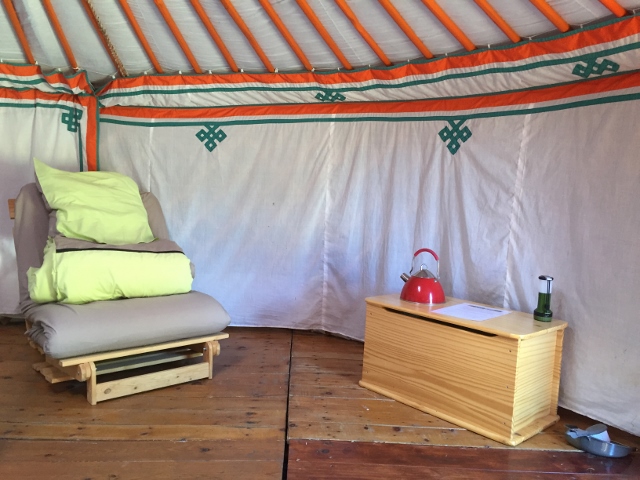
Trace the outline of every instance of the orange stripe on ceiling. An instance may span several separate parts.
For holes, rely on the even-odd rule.
[[[399,27],[422,54],[424,57],[429,59],[435,57],[432,53],[424,44],[398,11],[389,0],[379,0],[379,2]]]
[[[598,0],[615,15],[619,17],[621,17],[627,14],[626,10],[614,0]]]
[[[193,7],[216,45],[227,62],[230,68],[234,72],[238,72],[239,70],[234,60],[220,36],[217,32],[211,21],[207,15],[199,0],[190,0]]]
[[[486,50],[457,56],[441,57],[428,62],[403,65],[389,69],[367,69],[354,72],[337,72],[325,74],[304,73],[272,75],[256,74],[236,74],[205,76],[153,76],[116,79],[104,88],[99,94],[108,93],[113,90],[121,88],[125,89],[149,86],[187,86],[236,84],[253,82],[266,85],[277,85],[283,83],[303,84],[312,82],[329,86],[340,83],[348,84],[360,82],[383,80],[394,80],[413,75],[422,75],[439,74],[451,69],[482,67],[489,64],[521,61],[543,55],[560,54],[609,42],[630,36],[640,34],[640,16],[632,16],[620,21],[590,30],[577,30],[566,36],[539,41],[532,41],[506,48]]]
[[[512,42],[517,43],[522,39],[513,29],[500,15],[487,0],[474,0],[475,2],[485,13],[502,31]]]
[[[27,59],[30,64],[35,64],[36,62],[31,51],[28,41],[18,17],[13,4],[12,0],[3,0],[4,6],[8,16],[10,20],[15,33],[17,36],[22,49]]]
[[[335,42],[306,1],[307,0],[296,0],[296,2],[323,39],[327,45],[341,63],[345,69],[350,70],[353,68]]]
[[[362,25],[357,17],[344,0],[335,0],[336,3],[358,32],[369,46],[386,66],[391,66],[392,63],[373,38]]]
[[[127,76],[127,73],[122,63],[118,57],[113,46],[108,38],[95,13],[92,6],[89,2],[89,0],[82,0],[82,3],[87,14],[95,30],[99,37],[104,48],[108,54],[113,64],[116,68],[121,76]]]
[[[437,3],[435,0],[421,0],[443,25],[458,41],[466,50],[471,51],[477,47],[473,43],[451,19]]]
[[[220,0],[220,1],[228,12],[234,21],[243,33],[254,50],[261,60],[267,70],[273,73],[275,69],[246,24],[235,8],[230,2],[229,0]]]
[[[50,0],[42,0],[42,2],[50,22],[56,34],[57,38],[60,43],[71,66],[74,70],[78,70],[78,65],[76,61],[71,48],[65,36],[54,9],[51,4]]]
[[[570,28],[569,24],[544,0],[529,0],[555,27],[562,32],[567,32]]]
[[[307,70],[311,71],[313,68],[306,56],[286,27],[268,0],[258,0],[272,21],[298,58]]]
[[[196,59],[172,17],[163,0],[154,0],[155,4],[179,45],[195,72],[201,75],[202,71]]]
[[[125,118],[146,119],[172,119],[195,120],[215,118],[221,120],[237,117],[263,117],[343,114],[347,115],[376,114],[402,114],[421,113],[433,111],[444,111],[451,112],[504,107],[556,101],[569,98],[640,87],[640,75],[634,72],[620,75],[600,77],[595,79],[573,84],[519,92],[461,98],[384,102],[332,103],[256,106],[180,109],[167,108],[123,107],[118,106],[102,108],[99,113],[104,116],[111,115]]]
[[[144,50],[155,69],[157,73],[163,74],[163,70],[155,56],[134,15],[127,1],[128,0],[119,0],[120,5],[134,31]]]

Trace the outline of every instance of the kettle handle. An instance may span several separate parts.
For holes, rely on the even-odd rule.
[[[432,250],[428,248],[423,248],[421,249],[420,249],[414,253],[414,258],[420,254],[421,253],[427,252],[432,254],[436,261],[439,261],[438,255]]]

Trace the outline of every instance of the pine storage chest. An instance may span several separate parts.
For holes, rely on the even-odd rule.
[[[567,323],[559,320],[540,322],[533,320],[532,315],[513,311],[506,315],[479,322],[433,313],[437,309],[462,303],[484,306],[478,303],[449,298],[445,304],[429,306],[402,301],[397,294],[367,298],[366,324],[362,380],[359,385],[507,445],[517,445],[558,421],[557,409],[563,336]]]

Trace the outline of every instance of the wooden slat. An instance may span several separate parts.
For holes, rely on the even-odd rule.
[[[190,64],[196,73],[200,74],[202,71],[195,57],[192,52],[168,9],[164,3],[164,0],[153,0],[166,23]]]
[[[421,0],[425,5],[442,24],[460,43],[467,51],[473,51],[476,47],[466,35],[451,19],[448,15],[439,5],[435,0]]]
[[[349,61],[346,58],[315,13],[306,0],[296,0],[296,2],[328,46],[345,69],[352,70],[353,68]]]
[[[239,70],[236,63],[214,26],[210,19],[207,15],[199,0],[190,0],[191,4],[211,37],[225,59],[230,68],[234,72],[238,72]]]
[[[206,342],[213,340],[221,340],[229,337],[229,333],[220,333],[216,334],[156,344],[140,347],[136,347],[132,348],[81,356],[58,359],[59,366],[65,367],[90,362],[96,362],[111,359],[168,349]]]
[[[335,0],[336,3],[361,36],[382,62],[387,66],[391,66],[393,64],[361,23],[355,14],[344,0]]]
[[[129,5],[127,0],[118,0],[123,11],[137,38],[155,69],[157,73],[164,73],[164,72],[148,42]]]
[[[269,0],[258,0],[265,11],[269,16],[271,20],[303,65],[308,71],[312,71],[313,67],[300,47],[284,24],[271,4]]]
[[[569,24],[558,14],[556,10],[552,7],[544,0],[528,0],[560,31],[563,32],[567,32],[570,28]]]
[[[494,23],[495,25],[499,27],[512,42],[516,43],[521,40],[520,36],[516,33],[514,29],[510,26],[487,0],[474,0],[475,2],[485,13]]]
[[[618,17],[621,17],[627,14],[627,11],[615,0],[598,0],[615,15]]]
[[[228,0],[220,0],[220,1],[241,31],[260,59],[267,70],[272,73],[276,70],[270,61],[246,24],[231,2]]]
[[[34,58],[27,38],[21,24],[12,0],[3,0],[4,7],[11,22],[12,27],[18,39],[22,49],[27,59],[30,64],[36,64],[35,58]]]
[[[422,54],[426,58],[433,58],[434,56],[430,50],[426,47],[420,38],[416,35],[414,31],[391,2],[390,0],[379,0],[379,2],[399,27]]]
[[[62,47],[66,57],[73,69],[76,70],[79,68],[71,48],[69,44],[50,0],[42,0],[42,2],[50,22],[57,37]]]

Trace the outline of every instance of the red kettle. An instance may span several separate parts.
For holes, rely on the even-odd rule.
[[[442,286],[439,280],[439,259],[437,255],[433,250],[426,248],[422,248],[415,252],[412,261],[412,266],[409,275],[402,273],[401,277],[405,284],[400,295],[401,300],[418,303],[429,304],[437,304],[444,303],[446,300]],[[425,252],[431,253],[437,262],[437,274],[435,275],[426,269],[426,264],[421,264],[418,271],[412,275],[416,258],[420,254]]]

